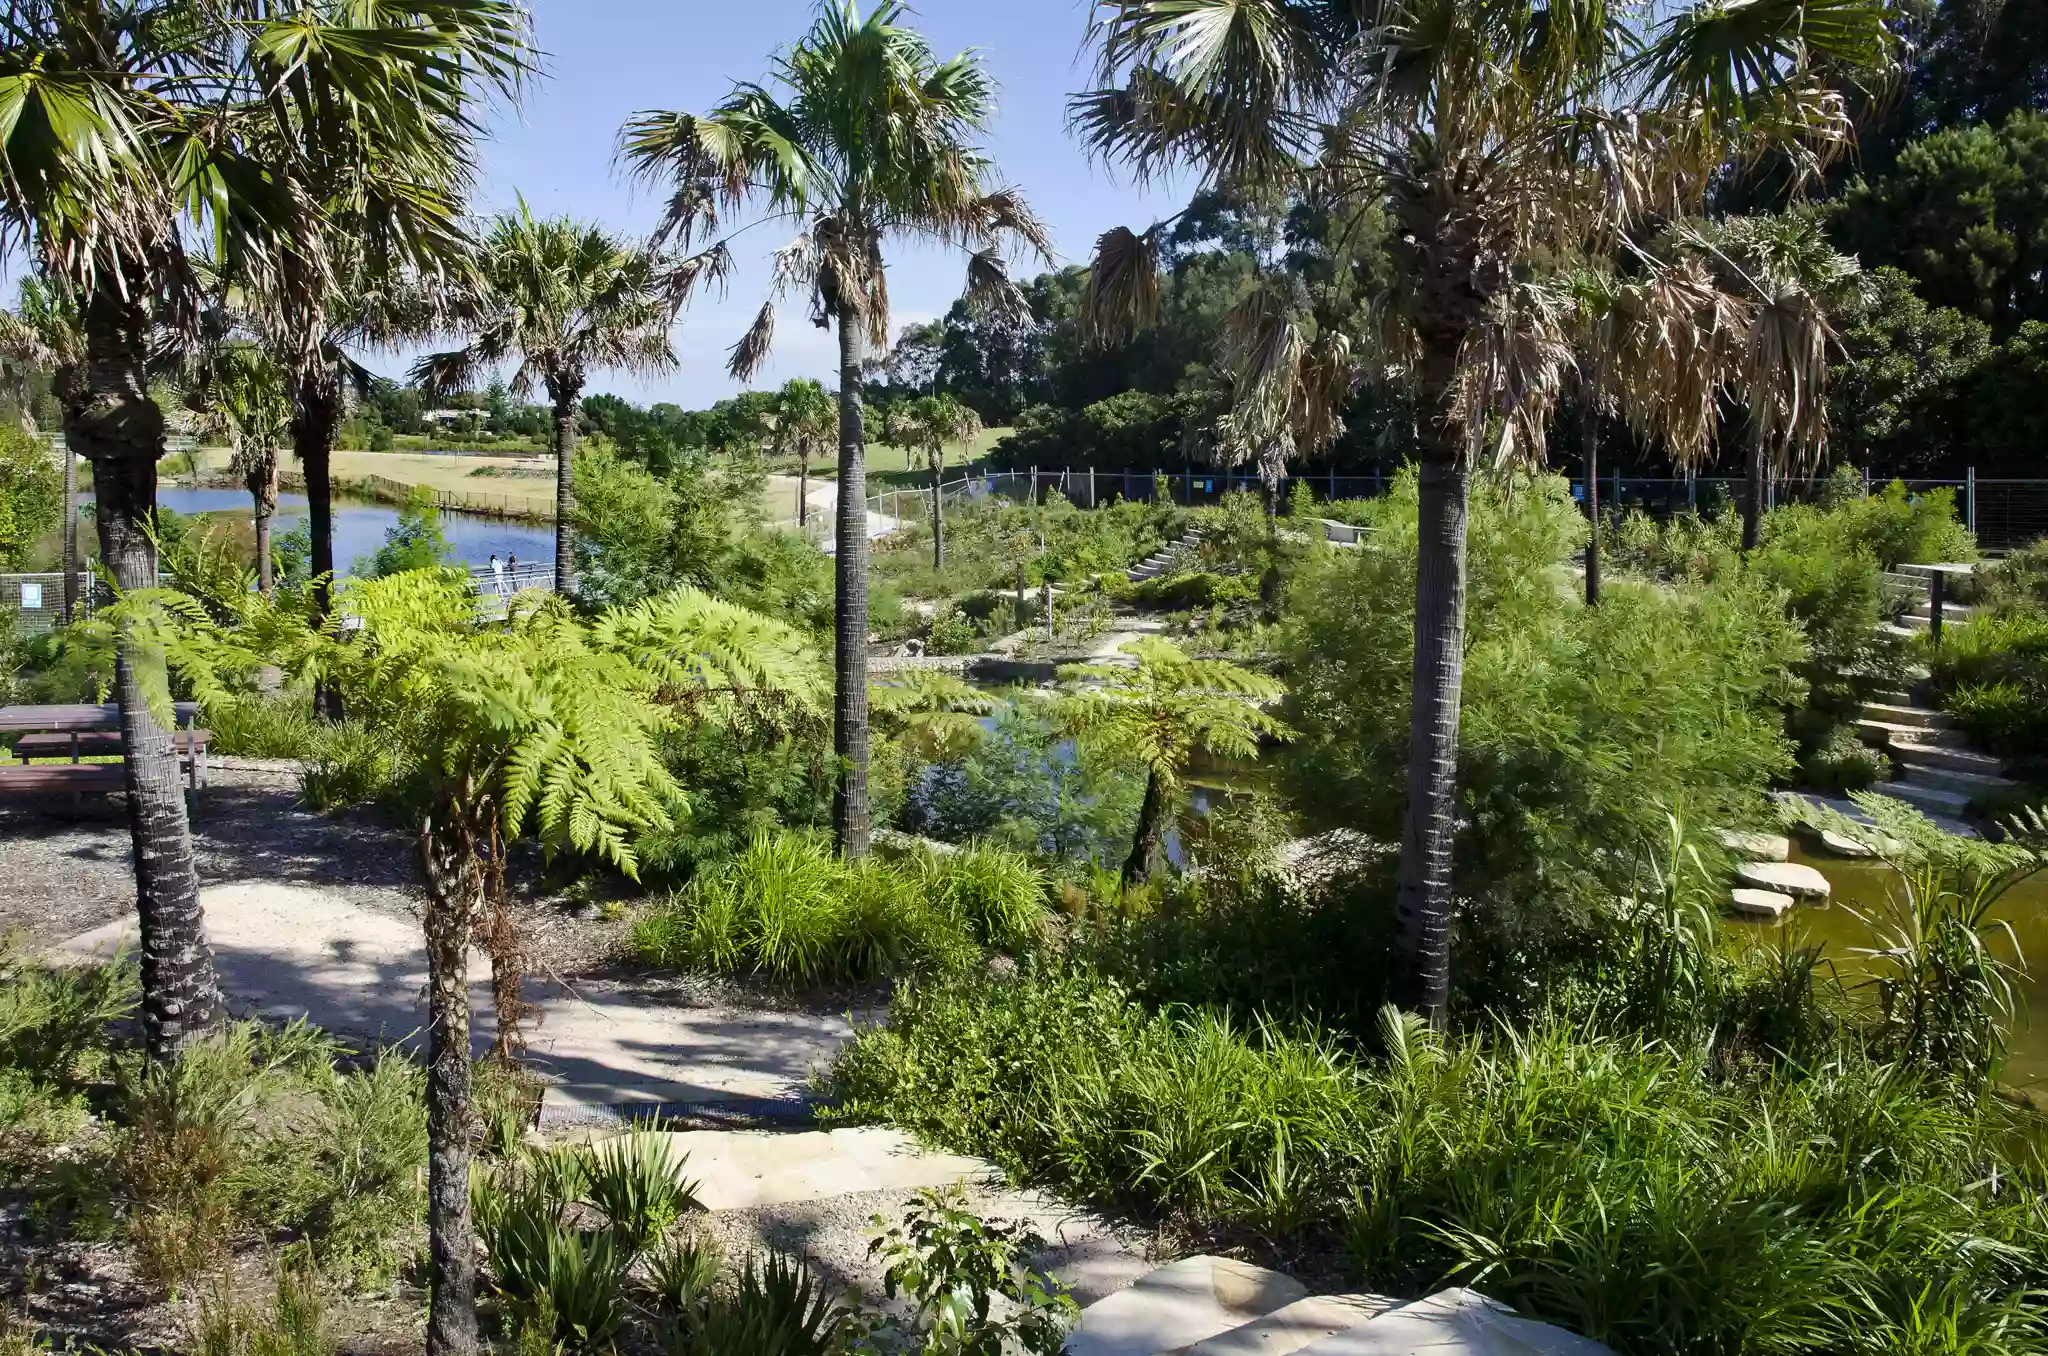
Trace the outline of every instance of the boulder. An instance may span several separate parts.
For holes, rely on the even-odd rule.
[[[1731,890],[1730,907],[1737,912],[1757,917],[1779,918],[1795,907],[1797,901],[1791,895],[1776,891],[1739,887]]]
[[[1189,1348],[1185,1356],[1287,1356],[1325,1338],[1357,1327],[1400,1304],[1394,1298],[1365,1294],[1311,1296]]]
[[[1245,1325],[1307,1297],[1304,1286],[1284,1274],[1226,1258],[1197,1255],[1153,1271],[1135,1285],[1089,1306],[1064,1343],[1065,1356],[1149,1356],[1180,1352],[1213,1337]]]
[[[1764,862],[1784,862],[1789,859],[1791,844],[1785,835],[1746,831],[1720,830],[1717,835],[1721,843],[1731,852],[1746,860]]]
[[[1826,900],[1831,893],[1831,884],[1819,871],[1807,865],[1787,862],[1744,862],[1737,867],[1735,877],[1741,886],[1792,895],[1800,899]]]
[[[1369,1322],[1301,1348],[1295,1356],[1498,1356],[1614,1356],[1611,1348],[1567,1330],[1521,1317],[1499,1303],[1468,1289],[1453,1289],[1393,1309]]]

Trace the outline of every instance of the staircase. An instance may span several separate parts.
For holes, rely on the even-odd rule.
[[[1894,765],[1896,779],[1875,789],[1915,806],[1930,817],[1951,821],[1964,819],[1973,803],[2014,789],[2020,784],[2004,775],[2004,766],[1995,758],[1969,749],[1965,736],[1948,715],[1918,704],[1909,693],[1880,693],[1877,699],[1863,704],[1857,724],[1863,741],[1885,751]]]
[[[1148,1274],[1135,1285],[1088,1306],[1064,1345],[1065,1356],[1368,1356],[1405,1356],[1426,1351],[1436,1356],[1497,1356],[1508,1351],[1530,1356],[1613,1356],[1607,1347],[1557,1327],[1529,1320],[1471,1290],[1453,1289],[1410,1302],[1368,1294],[1310,1296],[1299,1282],[1281,1273],[1226,1258],[1199,1256],[1180,1260]]]
[[[1141,583],[1181,570],[1199,545],[1202,533],[1199,527],[1191,527],[1177,540],[1166,544],[1128,571],[1128,578],[1131,583]]]

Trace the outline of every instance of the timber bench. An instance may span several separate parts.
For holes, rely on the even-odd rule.
[[[48,794],[118,791],[126,787],[125,768],[119,759],[125,750],[118,706],[114,704],[47,706],[17,706],[0,708],[0,733],[19,731],[14,750],[18,765],[0,764],[0,797],[31,797]],[[209,731],[192,727],[198,713],[194,703],[177,703],[175,712],[179,728],[172,733],[174,751],[181,757],[189,791],[195,793],[205,785]],[[87,763],[82,758],[109,756],[118,761]],[[69,760],[61,762],[32,762],[39,758]]]

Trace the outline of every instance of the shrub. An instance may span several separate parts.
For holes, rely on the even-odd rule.
[[[1784,1071],[1755,1080],[1719,1073],[1707,1046],[1552,1018],[1528,1028],[1446,1041],[1411,1019],[1382,1023],[1383,1058],[1361,1059],[1312,1034],[1238,1026],[1199,1010],[1147,1014],[1102,978],[1074,970],[907,986],[892,1007],[889,1027],[862,1032],[833,1071],[842,1117],[891,1119],[946,1147],[987,1154],[1021,1177],[1187,1216],[1194,1226],[1247,1228],[1289,1246],[1342,1236],[1368,1287],[1409,1295],[1463,1283],[1636,1356],[1677,1351],[1872,1352],[1907,1349],[1941,1331],[1972,1333],[1980,1351],[2028,1352],[2045,1314],[2028,1288],[2048,1257],[2039,1230],[2048,1213],[2037,1172],[2002,1156],[2007,1113],[1896,1067],[1842,1052],[1805,1075]]]
[[[885,1294],[892,1300],[901,1292],[913,1305],[912,1325],[926,1337],[921,1349],[925,1356],[999,1356],[1018,1349],[1032,1356],[1057,1356],[1077,1308],[1060,1283],[1027,1268],[1025,1260],[1045,1250],[1047,1241],[1026,1225],[982,1220],[969,1210],[964,1193],[955,1188],[943,1191],[922,1189],[896,1226],[875,1215],[870,1253],[885,1261]],[[994,1297],[1008,1301],[1000,1315],[991,1315]]]
[[[278,1267],[274,1300],[266,1313],[245,1308],[224,1292],[201,1303],[195,1329],[195,1356],[332,1356],[339,1346],[328,1326],[316,1276],[299,1264]]]
[[[396,1052],[387,1052],[366,1068],[312,1074],[311,1105],[278,1144],[274,1157],[281,1169],[297,1176],[290,1193],[279,1204],[278,1222],[309,1238],[325,1273],[349,1281],[380,1276],[391,1266],[390,1240],[421,1220],[424,1204],[422,1166],[428,1158],[423,1069]]]
[[[1992,614],[2006,616],[2048,612],[2048,536],[2008,554],[2005,558],[1980,568],[1974,577],[1977,598]]]
[[[1866,789],[1890,777],[1889,761],[1882,752],[1863,743],[1852,725],[1832,724],[1800,755],[1799,776],[1802,785],[1825,793],[1838,795]]]
[[[1132,599],[1141,606],[1169,611],[1184,611],[1209,607],[1222,603],[1246,601],[1258,595],[1257,579],[1251,577],[1202,572],[1163,576],[1142,582],[1132,592]]]
[[[477,1232],[488,1256],[491,1278],[501,1293],[529,1310],[543,1301],[554,1316],[554,1335],[584,1350],[600,1346],[618,1332],[629,1314],[624,1280],[633,1255],[610,1230],[577,1230],[564,1221],[564,1211],[574,1200],[544,1173],[547,1162],[578,1156],[541,1154],[536,1160],[544,1169],[538,1176],[522,1167],[475,1175],[470,1188]]]
[[[1005,951],[1019,951],[1040,941],[1047,923],[1047,879],[1023,854],[988,844],[969,844],[949,854],[931,854],[921,861],[919,886],[934,908],[964,923],[982,945]]]
[[[681,1176],[683,1163],[675,1158],[665,1137],[653,1134],[631,1134],[598,1144],[584,1151],[583,1198],[604,1215],[621,1242],[636,1252],[660,1238],[683,1214],[703,1209],[694,1184]]]
[[[927,638],[927,653],[934,655],[954,655],[976,653],[982,646],[982,634],[971,619],[958,607],[948,604],[940,608],[934,615],[929,626]]]
[[[362,722],[344,721],[325,730],[310,764],[301,775],[301,795],[307,805],[314,810],[331,810],[384,800],[403,779],[404,768],[395,744]]]
[[[2041,768],[2048,745],[2048,615],[2018,612],[1990,617],[1946,631],[1942,646],[1928,651],[1931,683],[1943,707],[1955,713],[1974,741],[1988,752],[2020,761],[2031,769]]]
[[[310,701],[302,695],[284,695],[268,698],[251,696],[207,704],[204,720],[212,735],[211,749],[219,754],[256,758],[305,759],[314,757],[324,742],[325,729],[315,719]]]
[[[731,1294],[720,1296],[694,1320],[675,1322],[664,1335],[663,1350],[670,1356],[724,1356],[744,1352],[752,1356],[839,1356],[853,1333],[852,1315],[828,1296],[805,1261],[780,1253],[771,1253],[765,1263],[748,1262]]]
[[[665,1314],[687,1318],[699,1317],[710,1302],[722,1267],[722,1254],[715,1240],[705,1237],[684,1239],[671,1238],[647,1257],[644,1280],[644,1288],[653,1307]]]
[[[125,956],[105,965],[49,966],[35,962],[21,934],[0,936],[0,1066],[37,1080],[69,1087],[75,1080],[81,1063],[89,1054],[104,1053],[110,1043],[107,1027],[132,1012],[139,998],[139,975],[135,963]]]
[[[715,971],[763,974],[779,981],[804,984],[863,979],[903,970],[956,964],[974,947],[964,923],[932,906],[911,875],[873,858],[846,863],[822,840],[808,834],[757,834],[742,854],[717,868],[703,871],[682,891],[638,922],[634,936],[635,950],[649,963]]]

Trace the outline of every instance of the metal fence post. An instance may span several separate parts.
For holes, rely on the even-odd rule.
[[[1096,494],[1095,469],[1091,463],[1088,469],[1088,492],[1089,506],[1091,510],[1098,506]]]
[[[1969,466],[1966,472],[1966,502],[1965,506],[1966,526],[1973,535],[1977,530],[1977,475],[1975,466]]]

